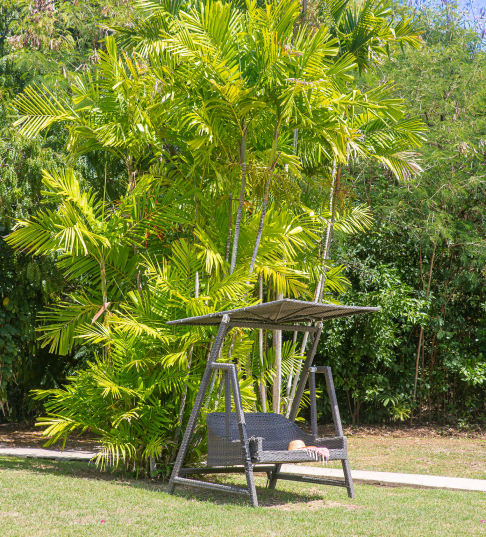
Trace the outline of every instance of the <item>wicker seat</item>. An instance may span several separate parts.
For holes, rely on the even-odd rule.
[[[347,460],[347,445],[346,436],[316,439],[303,431],[293,422],[281,415],[272,413],[245,413],[245,419],[252,463],[267,463],[271,464],[311,462],[317,460],[315,454],[300,450],[288,451],[289,443],[293,440],[302,440],[305,444],[328,448],[330,452],[330,460]],[[240,465],[244,463],[244,453],[240,441],[236,413],[231,413],[230,418],[229,437],[226,436],[226,418],[224,412],[209,413],[206,419],[208,430],[208,466],[227,466]]]

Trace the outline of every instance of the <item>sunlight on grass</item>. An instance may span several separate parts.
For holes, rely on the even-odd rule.
[[[486,438],[471,439],[457,438],[413,438],[355,437],[350,436],[348,440],[348,446],[350,463],[353,470],[360,470],[407,473],[469,478],[486,479]],[[341,468],[340,461],[327,463],[327,468]]]

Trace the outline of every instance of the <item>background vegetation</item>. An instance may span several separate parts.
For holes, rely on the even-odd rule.
[[[484,48],[481,33],[469,27],[458,7],[334,1],[309,4],[306,14],[298,4],[276,3],[264,14],[254,5],[193,4],[154,2],[56,2],[39,0],[0,4],[1,105],[0,254],[0,395],[4,419],[17,420],[40,416],[52,441],[86,427],[100,434],[105,448],[103,461],[123,455],[142,467],[156,455],[163,472],[170,462],[211,346],[212,330],[169,330],[164,321],[283,297],[382,306],[379,314],[326,323],[317,362],[332,366],[344,421],[355,423],[395,420],[456,422],[463,426],[483,420],[486,396],[485,255],[484,116]],[[289,334],[239,332],[228,340],[221,359],[238,361],[245,408],[287,412],[307,341],[289,339]],[[214,410],[223,399],[223,386],[215,375],[205,409]],[[321,419],[330,418],[324,395],[320,407]],[[192,456],[204,449],[203,428]]]

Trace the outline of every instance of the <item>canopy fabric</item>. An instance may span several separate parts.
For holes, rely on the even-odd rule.
[[[284,299],[238,309],[225,311],[194,317],[166,322],[170,325],[188,325],[215,326],[220,324],[223,315],[228,315],[232,325],[236,326],[240,323],[249,323],[257,325],[271,324],[288,325],[304,322],[314,322],[379,311],[380,307],[369,307],[349,306],[330,304],[324,304],[291,299]]]

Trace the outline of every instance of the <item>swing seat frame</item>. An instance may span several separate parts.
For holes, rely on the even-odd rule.
[[[211,352],[171,475],[167,491],[171,495],[177,484],[194,486],[228,492],[248,495],[252,506],[259,506],[254,480],[254,472],[267,472],[269,488],[274,489],[279,479],[345,487],[351,499],[355,496],[347,450],[347,440],[343,433],[332,375],[331,367],[312,367],[322,329],[323,320],[377,311],[381,308],[371,308],[314,303],[288,299],[284,299],[245,308],[168,322],[174,325],[219,326]],[[234,327],[297,331],[306,331],[310,333],[312,342],[305,361],[291,409],[288,418],[276,413],[243,413],[236,364],[216,362],[226,334]],[[208,432],[208,453],[207,466],[200,468],[182,468],[211,377],[219,370],[223,373],[225,388],[225,412],[215,412],[207,414],[206,421]],[[330,455],[329,460],[341,460],[344,473],[344,480],[309,477],[280,471],[283,463],[315,462],[317,456],[311,452],[296,450],[288,451],[289,441],[301,439],[305,444],[329,449]],[[318,438],[315,373],[324,373],[336,435],[329,438]],[[210,473],[246,473],[247,488],[190,479],[184,476]],[[311,435],[296,426],[295,421],[307,380],[309,384],[311,407]],[[307,321],[306,325],[294,324]]]

